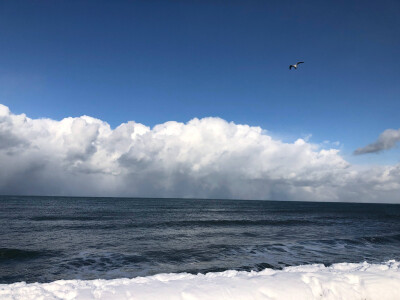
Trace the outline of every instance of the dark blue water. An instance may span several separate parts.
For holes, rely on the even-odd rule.
[[[143,276],[167,272],[205,272],[231,269],[242,270],[259,270],[267,267],[278,268],[293,265],[316,263],[332,264],[338,262],[380,262],[392,259],[400,260],[400,205],[321,203],[257,201],[95,198],[38,197],[4,197],[0,198],[0,284],[20,281],[35,282],[46,282],[61,279],[78,279],[111,278]]]

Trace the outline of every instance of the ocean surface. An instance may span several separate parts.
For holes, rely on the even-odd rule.
[[[317,263],[328,265],[341,262],[359,262],[380,263],[391,259],[400,260],[400,205],[263,201],[158,199],[33,197],[0,196],[0,283],[27,282],[48,282],[60,279],[111,279],[125,277],[147,276],[159,273],[202,273],[229,270],[261,270],[267,268],[280,269],[287,266]]]

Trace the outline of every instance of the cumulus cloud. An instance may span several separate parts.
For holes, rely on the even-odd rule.
[[[186,123],[172,121],[157,125],[152,128],[132,121],[125,123],[113,129],[104,121],[87,116],[68,118],[59,121],[48,119],[31,119],[24,115],[13,114],[7,107],[0,105],[0,194],[72,195],[106,196],[219,198],[330,201],[375,201],[399,202],[400,165],[358,170],[343,159],[337,149],[331,149],[299,139],[292,143],[286,143],[272,138],[262,128],[232,123],[219,118],[193,119]]]
[[[354,154],[357,155],[369,153],[376,153],[393,148],[394,146],[395,148],[396,143],[400,142],[400,129],[397,130],[393,129],[388,129],[381,133],[376,141],[364,147],[359,148],[354,151]]]

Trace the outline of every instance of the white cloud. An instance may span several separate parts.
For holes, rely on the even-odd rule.
[[[12,114],[7,107],[0,105],[0,194],[78,195],[101,196],[186,197],[293,200],[400,202],[400,165],[388,167],[376,167],[361,171],[347,163],[336,149],[327,149],[298,138],[294,143],[287,143],[271,138],[262,128],[236,124],[217,118],[194,119],[185,124],[172,121],[151,128],[131,121],[112,130],[106,122],[86,116],[58,121],[47,119],[31,119],[23,115]]]

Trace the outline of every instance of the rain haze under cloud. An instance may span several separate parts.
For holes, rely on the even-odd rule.
[[[167,197],[213,198],[291,200],[322,201],[385,202],[400,202],[400,164],[389,166],[362,168],[350,165],[340,154],[338,149],[330,149],[299,139],[291,144],[274,139],[262,128],[232,123],[219,118],[193,119],[186,123],[171,121],[151,127],[131,121],[112,129],[107,122],[87,116],[76,118],[69,117],[58,121],[50,119],[31,119],[24,115],[13,114],[6,106],[0,104],[0,194],[91,196]]]
[[[382,151],[390,149],[395,147],[398,142],[400,142],[400,129],[396,130],[394,129],[388,129],[381,133],[376,141],[364,147],[359,148],[354,151],[354,154],[358,155],[362,154],[371,153],[378,153]]]

